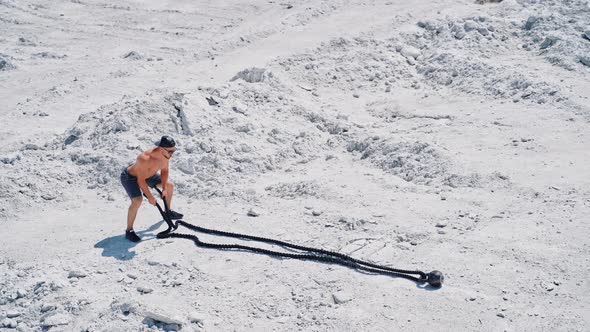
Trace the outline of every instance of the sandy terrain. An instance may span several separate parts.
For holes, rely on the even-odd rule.
[[[474,1],[186,1],[30,1],[0,0],[0,228],[0,330],[28,331],[296,331],[588,331],[590,325],[589,248],[590,180],[590,2],[517,0],[481,4]],[[402,279],[364,273],[336,265],[269,257],[245,252],[203,249],[184,239],[157,240],[154,234],[166,228],[156,209],[144,202],[135,227],[144,240],[136,245],[123,237],[129,200],[119,182],[119,173],[143,150],[150,148],[161,135],[172,135],[180,151],[172,157],[171,179],[177,184],[173,207],[184,214],[186,221],[205,227],[272,238],[347,254],[360,259],[404,269],[439,270],[446,274],[443,288],[434,289]],[[243,243],[237,240],[197,234],[203,240],[219,243]]]

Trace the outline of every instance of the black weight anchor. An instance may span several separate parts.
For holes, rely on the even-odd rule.
[[[444,275],[439,271],[436,270],[432,271],[426,275],[426,281],[429,285],[433,287],[438,288],[442,287],[442,285],[444,281]]]

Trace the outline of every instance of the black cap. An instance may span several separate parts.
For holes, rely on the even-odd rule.
[[[175,147],[176,144],[174,139],[172,137],[165,135],[163,136],[162,136],[160,140],[156,145],[159,147],[167,148],[174,147]]]

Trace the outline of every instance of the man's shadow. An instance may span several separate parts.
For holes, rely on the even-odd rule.
[[[118,260],[126,261],[127,260],[131,260],[135,255],[135,251],[129,251],[138,244],[125,238],[125,235],[117,235],[102,240],[96,243],[94,247],[97,248],[103,249],[102,256],[105,257],[112,257]],[[164,221],[162,220],[144,230],[135,233],[142,237],[142,241],[153,239],[157,236],[152,232],[158,229]]]

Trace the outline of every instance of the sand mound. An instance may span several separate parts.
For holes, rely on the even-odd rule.
[[[412,78],[410,67],[405,64],[405,58],[396,52],[394,45],[383,40],[360,38],[338,38],[323,44],[312,52],[307,54],[302,54],[278,60],[276,65],[283,69],[290,76],[314,89],[321,88],[335,88],[341,90],[355,91],[359,90],[370,91],[382,91],[389,85],[405,84],[399,80]]]
[[[590,25],[590,8],[585,1],[554,2],[554,1],[543,2],[524,0],[519,2],[525,9],[526,17],[514,17],[514,21],[512,21],[513,31],[522,41],[521,47],[533,55],[545,58],[549,63],[557,65],[569,70],[584,70],[583,66],[589,66],[579,59],[589,56],[590,50],[590,41],[585,37],[585,33]]]
[[[256,83],[265,81],[273,78],[272,72],[265,70],[267,69],[252,67],[254,68],[245,69],[236,74],[231,80],[232,81],[236,80],[241,79],[249,83]]]
[[[439,91],[450,89],[454,93],[505,99],[513,102],[556,103],[564,102],[566,98],[552,81],[537,74],[530,68],[503,64],[499,59],[515,57],[514,46],[519,45],[528,45],[517,52],[517,56],[526,57],[543,56],[550,62],[571,69],[584,66],[590,45],[584,34],[588,19],[576,14],[581,22],[573,26],[569,21],[569,11],[587,12],[580,3],[561,10],[567,13],[551,15],[551,19],[533,20],[529,23],[516,21],[518,17],[514,10],[506,10],[511,5],[502,3],[495,10],[498,16],[486,16],[448,17],[437,20],[417,20],[415,29],[398,33],[384,39],[358,37],[353,39],[337,38],[307,53],[280,59],[274,64],[292,78],[313,90],[322,89],[336,89],[354,92],[392,92],[398,87]],[[506,21],[504,14],[512,16],[513,21]],[[562,29],[565,24],[569,24],[567,29]],[[551,35],[552,30],[560,32]]]
[[[378,167],[388,172],[390,172],[402,178],[407,181],[422,184],[431,184],[436,178],[440,181],[449,176],[447,166],[449,162],[436,148],[427,143],[421,142],[396,142],[369,138],[361,141],[351,142],[348,147],[348,152],[362,152],[360,159],[366,159]]]
[[[174,158],[172,169],[179,193],[188,197],[203,198],[229,195],[247,197],[248,195],[231,187],[247,180],[248,176],[255,176],[293,164],[308,162],[318,157],[325,148],[325,136],[345,132],[339,126],[301,107],[293,107],[275,79],[259,84],[253,84],[240,80],[217,88],[204,88],[200,91],[187,94],[155,92],[149,97],[140,99],[128,97],[117,103],[103,106],[93,112],[82,114],[73,126],[53,140],[40,147],[25,146],[13,153],[1,156],[0,168],[11,175],[0,181],[0,186],[16,207],[24,207],[45,201],[68,199],[62,195],[61,182],[106,192],[122,193],[117,182],[122,169],[134,162],[139,152],[151,148],[162,134],[172,135],[177,140],[179,151]],[[301,130],[293,132],[281,125],[287,118],[302,124]],[[214,105],[206,103],[207,98],[217,98]],[[103,198],[114,199],[111,193]]]

